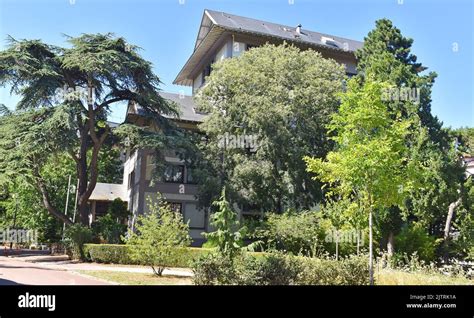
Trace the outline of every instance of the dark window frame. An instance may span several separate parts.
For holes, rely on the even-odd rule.
[[[166,202],[170,208],[173,212],[178,212],[183,216],[183,220],[184,220],[183,205],[183,203],[182,202],[172,201],[166,201]],[[176,205],[179,205],[179,210],[174,209],[174,208],[172,207]]]
[[[184,182],[184,173],[185,167],[184,165],[170,164],[166,164],[163,172],[163,176],[162,178],[163,182],[168,183],[172,183],[183,184]],[[174,179],[175,171],[176,168],[180,168],[181,172],[181,175],[179,180],[171,180]],[[173,173],[171,178],[169,180],[166,176],[166,172],[169,167],[173,168]]]

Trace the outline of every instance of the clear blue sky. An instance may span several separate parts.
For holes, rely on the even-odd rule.
[[[153,63],[155,71],[163,82],[162,90],[172,92],[184,91],[190,93],[189,88],[172,85],[173,80],[192,52],[203,11],[206,8],[293,26],[301,23],[305,29],[361,40],[374,26],[375,19],[390,18],[403,34],[415,40],[412,51],[426,67],[438,73],[438,78],[433,90],[432,111],[449,127],[474,126],[473,78],[474,74],[473,33],[473,5],[471,0],[314,0],[153,0],[43,0],[0,0],[0,50],[5,48],[5,38],[10,35],[17,39],[39,39],[55,45],[65,45],[63,34],[74,36],[84,33],[112,32],[143,48],[142,55]],[[0,102],[13,108],[19,98],[10,97],[8,89],[0,88]],[[119,122],[122,117],[122,110],[113,112],[111,120]],[[452,50],[457,44],[458,50]]]

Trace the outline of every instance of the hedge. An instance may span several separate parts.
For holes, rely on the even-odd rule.
[[[145,264],[141,264],[133,260],[130,255],[129,250],[130,247],[126,245],[106,244],[84,244],[84,253],[87,260],[98,263],[124,264],[127,265],[147,265]],[[205,256],[210,253],[211,249],[187,247],[185,248],[180,248],[182,254],[179,260],[168,263],[166,266],[173,267],[191,267],[194,261],[201,256]]]
[[[358,257],[354,256],[338,260],[323,258],[311,258],[287,255],[279,253],[269,253],[260,258],[249,254],[232,260],[216,254],[209,254],[198,259],[194,264],[193,269],[195,274],[194,283],[198,285],[369,285],[368,261],[365,256]]]

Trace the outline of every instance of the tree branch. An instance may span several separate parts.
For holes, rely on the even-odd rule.
[[[52,205],[50,202],[49,195],[43,180],[38,171],[36,167],[34,170],[33,168],[33,173],[36,181],[36,185],[42,196],[42,200],[43,204],[50,214],[67,224],[73,224],[73,223],[66,215],[62,213],[57,211]]]

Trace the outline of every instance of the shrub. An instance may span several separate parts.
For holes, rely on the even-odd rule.
[[[420,260],[427,262],[433,261],[435,257],[435,253],[437,245],[436,238],[429,235],[421,225],[416,223],[403,227],[401,231],[395,238],[395,246],[397,250],[401,253],[405,253],[409,255],[415,254],[416,252]]]
[[[290,285],[295,284],[299,269],[296,259],[282,254],[267,254],[261,257],[257,257],[249,254],[242,254],[232,260],[229,256],[217,253],[213,253],[198,259],[194,264],[194,283],[197,285]]]
[[[317,212],[303,212],[297,213],[287,212],[281,215],[275,214],[269,214],[265,225],[257,236],[268,243],[270,247],[289,252],[295,255],[301,254],[309,256],[315,256],[317,247],[323,236],[320,230],[319,221],[319,217]]]
[[[101,244],[86,244],[84,247],[84,251],[89,260],[93,262],[101,263],[124,264],[138,264],[138,262],[132,259],[130,251],[129,246],[125,245]]]
[[[276,253],[270,253],[261,257],[245,254],[231,261],[228,257],[217,254],[208,255],[199,259],[194,265],[194,283],[198,285],[365,285],[369,284],[368,261],[366,257],[351,256],[337,261],[333,259],[318,259],[303,257],[298,257]]]
[[[277,253],[270,253],[262,258],[246,257],[246,261],[240,269],[239,273],[240,283],[250,285],[293,285],[298,283],[297,280],[298,274],[301,269],[301,265],[297,258],[290,256]],[[245,275],[249,270],[253,271],[253,275]]]
[[[231,208],[231,203],[226,199],[225,186],[222,190],[220,198],[211,204],[218,209],[211,216],[211,224],[215,229],[215,231],[208,233],[202,233],[208,239],[206,246],[215,246],[218,252],[226,256],[231,259],[241,251],[243,246],[243,238],[245,229],[243,228],[238,229],[240,225],[238,221],[237,213]]]
[[[188,224],[183,222],[183,218],[181,214],[171,210],[168,204],[167,205],[160,197],[157,202],[149,202],[150,209],[150,213],[144,216],[139,217],[136,226],[136,232],[131,232],[126,244],[130,247],[132,259],[138,262],[152,267],[153,271],[156,275],[161,276],[164,269],[169,263],[176,263],[181,262],[182,253],[179,252],[179,248],[187,247],[191,242],[189,235],[189,228]]]
[[[82,260],[87,259],[83,248],[84,244],[92,241],[92,233],[91,229],[80,224],[73,224],[66,228],[64,235],[65,238],[64,241],[66,252],[69,257],[73,259],[80,259]]]
[[[119,198],[116,198],[116,199],[112,201],[107,210],[107,214],[111,215],[112,217],[118,221],[118,223],[124,223],[130,215],[130,213],[127,208],[127,203],[123,201]]]
[[[110,214],[106,214],[106,215],[99,217],[97,221],[92,224],[92,228],[94,233],[94,236],[100,240],[98,241],[104,241],[110,244],[119,244],[123,243],[122,238],[123,235],[126,234],[127,229],[127,225],[120,223]]]
[[[193,281],[195,285],[230,285],[235,283],[237,275],[232,259],[228,256],[217,253],[211,253],[211,254],[198,258],[193,265],[194,276]]]
[[[298,277],[298,283],[304,285],[369,285],[369,280],[368,259],[364,256],[355,256],[353,255],[346,258],[342,258],[337,261],[333,259],[300,258],[300,262],[302,263],[302,269]]]
[[[102,244],[84,244],[84,252],[88,259],[94,262],[101,263],[106,263],[130,265],[148,265],[133,259],[131,255],[130,246],[126,245]],[[183,248],[177,248],[176,254],[177,253],[181,255],[177,258],[164,260],[164,262],[167,267],[191,267],[194,261],[200,257],[208,254],[211,252],[209,249],[186,247]]]

